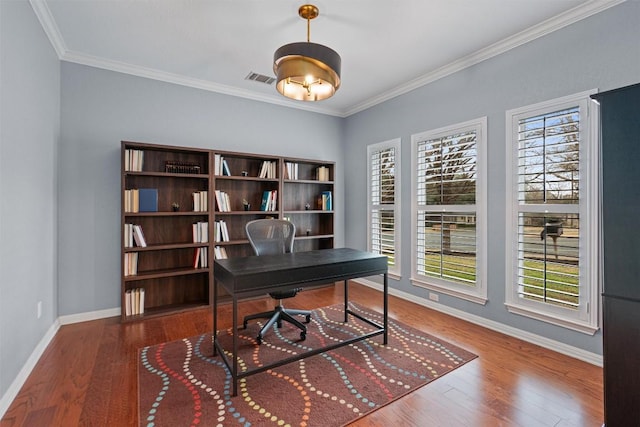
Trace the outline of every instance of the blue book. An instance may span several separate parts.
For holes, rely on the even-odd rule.
[[[332,195],[331,191],[323,191],[322,194],[322,198],[323,204],[322,209],[327,211],[331,211],[332,209]]]
[[[158,212],[158,190],[155,188],[139,188],[139,212]]]
[[[271,191],[264,191],[261,205],[261,211],[267,211],[269,210],[271,194]]]

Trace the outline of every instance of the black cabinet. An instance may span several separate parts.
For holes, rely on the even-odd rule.
[[[640,415],[640,110],[640,83],[592,96],[600,104],[601,148],[601,178],[603,278],[603,341],[605,423],[606,427],[622,427],[639,425]]]

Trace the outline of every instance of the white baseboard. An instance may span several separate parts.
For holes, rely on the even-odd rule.
[[[60,316],[58,319],[61,325],[66,325],[110,317],[120,316],[121,312],[120,308],[113,308],[111,309],[107,309],[89,312],[81,313],[70,315]]]
[[[114,308],[102,310],[63,316],[58,317],[54,322],[38,344],[17,376],[12,383],[5,394],[0,399],[0,419],[2,418],[15,398],[36,365],[49,344],[61,326],[87,321],[116,316],[120,316],[121,311],[120,308]]]
[[[601,367],[603,366],[603,356],[598,354],[594,353],[531,333],[497,322],[440,304],[434,302],[393,288],[389,288],[389,294],[400,298],[446,314],[450,315],[486,328],[548,349],[586,362]],[[353,281],[372,288],[381,291],[382,285],[373,281],[366,279],[352,279]]]
[[[0,419],[2,418],[22,387],[51,341],[54,337],[61,326],[59,321],[57,318],[40,341],[16,377],[0,400]]]

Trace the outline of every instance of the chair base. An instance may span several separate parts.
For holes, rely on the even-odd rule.
[[[308,310],[286,309],[280,304],[271,311],[249,315],[244,318],[243,324],[243,328],[246,329],[249,320],[258,319],[269,319],[267,323],[263,326],[257,336],[257,343],[261,344],[263,335],[276,323],[278,328],[282,328],[282,322],[283,320],[295,326],[301,330],[300,336],[300,340],[305,340],[307,329],[300,321],[293,317],[295,315],[305,316],[305,323],[309,323],[311,314],[312,313]]]

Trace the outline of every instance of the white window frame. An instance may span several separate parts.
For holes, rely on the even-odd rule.
[[[483,305],[487,303],[487,224],[486,203],[487,191],[486,187],[487,177],[487,116],[412,135],[412,181],[411,185],[412,197],[412,258],[411,283],[416,286],[424,288]],[[461,205],[463,211],[475,211],[476,217],[476,282],[474,287],[467,286],[451,281],[418,274],[418,265],[417,261],[418,251],[418,210],[425,210],[418,203],[417,196],[418,186],[418,144],[422,141],[445,137],[471,131],[476,131],[476,205]],[[441,210],[445,212],[454,206],[441,205]],[[429,210],[433,210],[433,206],[429,206]]]
[[[385,209],[393,210],[394,214],[394,265],[389,265],[388,277],[398,280],[401,278],[401,256],[400,249],[401,223],[400,219],[401,211],[401,168],[401,139],[398,138],[370,145],[367,146],[367,249],[372,252],[372,240],[371,236],[372,224],[372,211],[375,209],[380,209],[384,206]],[[373,205],[371,195],[372,155],[378,152],[383,151],[390,148],[394,148],[394,203],[391,209],[389,209],[389,205]]]
[[[598,164],[599,160],[597,106],[588,98],[598,90],[592,90],[506,111],[506,247],[505,304],[509,312],[532,318],[573,330],[592,335],[598,330],[599,313],[598,236]],[[520,204],[518,200],[518,126],[519,120],[578,106],[580,110],[579,172],[580,176],[579,203],[575,205],[575,211],[580,217],[579,246],[579,284],[580,288],[579,307],[574,310],[547,303],[521,298],[518,294],[518,217],[521,212],[553,213],[542,204]],[[569,212],[570,206],[562,212]]]

